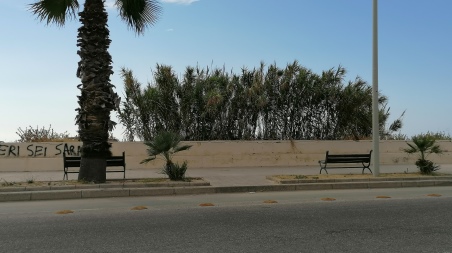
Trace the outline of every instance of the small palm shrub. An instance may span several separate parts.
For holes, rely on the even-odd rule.
[[[181,136],[173,132],[165,131],[156,135],[152,141],[146,141],[144,144],[148,147],[147,152],[149,157],[143,160],[141,163],[147,163],[153,160],[155,160],[158,155],[162,156],[166,162],[162,170],[162,173],[168,176],[170,180],[184,180],[186,171],[188,167],[185,160],[182,165],[172,162],[173,155],[178,152],[190,149],[192,145],[180,145],[181,140]]]
[[[166,175],[172,180],[184,180],[185,178],[185,174],[188,167],[186,161],[184,161],[181,166],[177,163],[174,163],[168,164],[163,168],[162,173]]]
[[[426,134],[421,134],[413,136],[412,139],[413,144],[409,143],[406,144],[410,147],[403,150],[409,154],[419,153],[419,158],[415,163],[418,168],[422,174],[430,174],[435,171],[439,170],[439,166],[434,164],[435,163],[425,158],[430,154],[434,153],[435,154],[442,154],[443,152],[439,145],[435,143],[437,138],[434,134],[428,133]]]
[[[415,164],[419,169],[422,175],[423,174],[430,174],[435,171],[439,170],[439,166],[434,164],[432,161],[424,159],[418,159],[415,163]]]

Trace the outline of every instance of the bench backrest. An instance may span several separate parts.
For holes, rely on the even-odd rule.
[[[348,154],[334,155],[330,155],[328,150],[326,153],[325,163],[330,163],[360,163],[358,162],[370,163],[372,150],[369,154]]]
[[[63,153],[64,161],[64,167],[68,167],[66,168],[73,167],[80,167],[80,163],[81,159],[80,157],[66,157]]]
[[[125,151],[124,153],[123,151],[122,156],[113,156],[109,157],[106,159],[107,167],[109,167],[120,166],[125,167]],[[81,156],[67,156],[63,154],[64,163],[64,167],[80,167],[81,160]]]
[[[123,152],[122,156],[114,156],[108,157],[106,161],[107,163],[107,167],[120,166],[125,166],[125,152]]]

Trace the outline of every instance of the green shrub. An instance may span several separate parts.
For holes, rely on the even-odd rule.
[[[432,136],[435,140],[447,140],[451,141],[452,139],[451,135],[445,132],[434,132],[436,133],[431,132],[427,132],[427,136],[428,135]]]
[[[425,159],[430,154],[442,154],[443,152],[439,145],[435,143],[438,136],[427,132],[429,133],[416,135],[412,137],[413,144],[409,143],[406,144],[410,147],[403,150],[409,154],[419,153],[419,158],[415,163],[418,168],[422,174],[430,174],[435,171],[439,170],[439,166],[435,165],[432,161]]]
[[[177,164],[179,163],[174,163],[168,164],[163,168],[162,173],[168,176],[170,180],[179,181],[184,180],[185,178],[185,174],[188,167],[186,161],[184,161],[182,165]]]
[[[16,133],[19,137],[20,139],[16,141],[18,142],[58,142],[70,140],[75,141],[77,141],[77,139],[73,140],[69,135],[67,132],[62,133],[58,133],[54,131],[50,124],[50,126],[46,129],[45,127],[40,128],[37,126],[36,128],[30,127],[26,127],[24,131],[22,128],[18,128],[17,132]]]
[[[164,131],[156,135],[152,141],[146,141],[144,144],[149,147],[147,148],[148,158],[144,159],[141,163],[147,163],[152,160],[156,159],[157,155],[162,156],[166,163],[161,173],[168,175],[171,180],[183,180],[185,177],[185,173],[187,169],[187,164],[186,160],[181,166],[177,163],[173,163],[172,158],[175,153],[186,150],[190,149],[192,145],[180,145],[181,140],[181,136],[173,132]]]
[[[439,170],[439,166],[434,164],[432,161],[424,159],[418,159],[415,163],[415,164],[419,169],[422,175],[423,174],[430,174],[434,172],[435,171]]]

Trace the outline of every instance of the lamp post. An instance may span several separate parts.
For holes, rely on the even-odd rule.
[[[380,160],[379,143],[380,139],[379,134],[379,123],[378,84],[378,0],[373,0],[373,43],[372,66],[373,69],[372,74],[372,122],[373,156],[373,176],[378,177],[380,173]]]

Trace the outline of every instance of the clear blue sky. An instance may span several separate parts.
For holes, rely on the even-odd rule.
[[[268,64],[275,63],[282,68],[288,63],[298,60],[300,64],[317,72],[341,65],[348,70],[347,80],[354,80],[358,75],[371,84],[372,80],[372,0],[198,0],[161,0],[163,11],[158,23],[146,31],[145,36],[136,36],[119,18],[116,9],[109,8],[109,24],[112,43],[110,48],[115,74],[111,77],[112,83],[116,85],[118,94],[123,94],[123,85],[118,73],[122,66],[132,69],[143,85],[152,80],[152,71],[157,63],[173,66],[177,74],[182,74],[186,66],[202,66],[224,67],[228,70],[239,71],[242,66],[250,68],[257,67],[262,60]],[[410,136],[427,131],[452,133],[451,101],[452,95],[452,0],[379,0],[379,90],[388,97],[393,120],[406,110],[402,132]],[[74,123],[79,81],[75,75],[78,60],[76,41],[78,20],[71,20],[65,27],[49,26],[39,22],[27,10],[27,5],[36,0],[0,0],[0,72],[1,101],[0,110],[0,141],[17,141],[16,129],[30,126],[51,126],[58,132],[76,133],[77,128]],[[120,125],[113,134],[121,139],[123,129]]]

